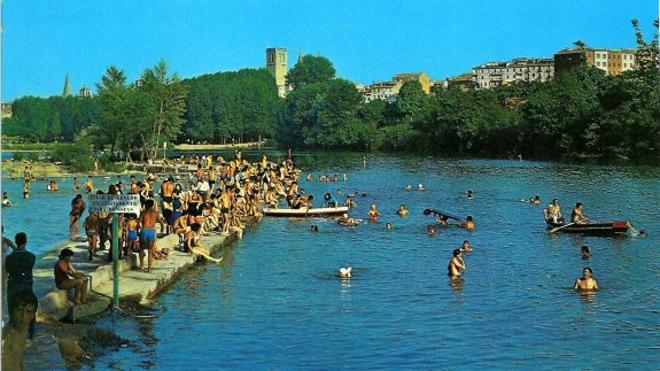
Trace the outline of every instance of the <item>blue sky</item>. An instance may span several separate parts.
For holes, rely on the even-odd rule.
[[[61,93],[65,73],[69,74],[73,90],[77,91],[83,85],[93,88],[107,66],[113,64],[125,70],[131,81],[163,57],[182,78],[206,73],[264,66],[266,47],[287,47],[291,68],[299,52],[326,55],[334,64],[339,76],[366,84],[379,80],[387,80],[397,72],[426,71],[434,79],[440,79],[467,71],[474,65],[521,56],[548,57],[580,38],[591,46],[618,48],[635,46],[630,18],[639,18],[648,38],[655,34],[651,24],[658,14],[658,0],[461,0],[409,1],[334,0],[322,1],[236,0],[232,1],[188,0],[153,1],[149,0],[76,1],[72,0],[3,0],[2,5],[3,37],[2,54],[2,101],[26,95],[46,96]]]

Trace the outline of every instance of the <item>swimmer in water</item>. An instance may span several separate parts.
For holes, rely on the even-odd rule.
[[[587,245],[583,245],[581,248],[581,255],[583,260],[587,260],[591,257],[591,253],[589,248]]]
[[[431,225],[428,225],[427,228],[427,234],[431,237],[435,236],[436,232],[435,226]]]
[[[408,186],[404,187],[404,190],[407,191],[412,191],[412,186],[410,185],[406,185]]]
[[[399,210],[398,208],[397,214],[402,217],[407,216],[409,213],[408,209],[406,208],[405,204],[401,204]]]
[[[575,281],[574,289],[580,291],[595,291],[599,289],[597,281],[592,277],[592,269],[589,267],[585,267],[583,270],[583,276]]]
[[[461,277],[461,272],[466,269],[466,265],[462,258],[462,254],[460,249],[454,249],[452,255],[453,255],[448,264],[448,276],[452,279],[457,279]]]
[[[372,222],[376,222],[381,213],[377,210],[377,207],[375,203],[372,203],[370,209],[368,213],[369,219]]]
[[[425,191],[425,190],[424,186],[420,183],[418,186],[418,191]]]
[[[352,267],[350,267],[344,268],[346,267],[341,267],[338,271],[337,276],[342,279],[349,279],[353,277],[351,275]]]
[[[386,223],[385,229],[387,230],[385,231],[391,231],[392,229],[393,228],[391,223]]]
[[[475,226],[472,216],[467,216],[466,221],[462,223],[459,224],[459,226],[464,228],[470,231],[474,230]]]
[[[319,230],[318,225],[314,224],[312,225],[311,226],[311,231],[314,232],[318,232]]]
[[[466,193],[466,198],[470,200],[473,199],[474,199],[474,195],[472,190],[468,190]]]
[[[473,249],[471,245],[470,245],[468,240],[464,240],[462,245],[460,248],[462,252],[469,253],[473,251]]]
[[[436,214],[435,219],[438,225],[443,226],[441,227],[446,227],[449,225],[448,221],[448,217],[444,215],[438,214]]]
[[[540,205],[542,201],[539,195],[535,195],[535,196],[529,199],[529,203],[536,205]]]

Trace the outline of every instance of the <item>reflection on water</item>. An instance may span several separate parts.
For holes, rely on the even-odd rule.
[[[353,216],[364,218],[372,201],[382,213],[378,223],[364,223],[354,228],[345,228],[328,219],[266,219],[246,232],[244,239],[224,251],[224,263],[195,266],[159,298],[151,320],[127,316],[99,320],[133,342],[130,346],[97,360],[97,368],[139,369],[276,368],[325,368],[337,364],[375,368],[506,368],[527,369],[541,365],[556,368],[626,368],[630,363],[647,370],[657,364],[658,314],[657,273],[659,269],[660,174],[657,168],[611,167],[494,160],[447,160],[409,156],[369,155],[369,165],[363,168],[361,153],[320,154],[311,152],[298,154],[314,176],[347,172],[347,183],[302,182],[301,186],[318,197],[327,191],[366,192],[368,197],[358,197]],[[546,205],[552,198],[559,198],[565,215],[578,200],[585,204],[585,214],[595,220],[627,219],[650,234],[645,238],[604,238],[545,233],[541,207],[519,201],[537,194]],[[428,238],[425,226],[434,221],[421,213],[429,207],[475,217],[476,229],[473,233],[459,228],[438,228],[436,237]],[[448,281],[445,268],[452,251],[467,238],[476,250],[464,257],[468,267],[461,282]],[[571,287],[585,265],[591,266],[602,290],[593,296],[576,293]],[[333,274],[341,266],[356,266],[352,280],[338,280]],[[403,219],[395,214],[400,203],[405,203],[412,214]],[[54,205],[53,214],[67,216],[70,193],[61,209]],[[587,244],[593,256],[586,262],[581,259],[580,246]],[[424,184],[426,192],[404,191],[406,185]],[[29,227],[44,242],[53,238]],[[466,201],[465,190],[474,190],[476,199]],[[27,229],[23,218],[10,223]],[[310,232],[311,223],[319,225],[319,233]],[[393,231],[384,231],[386,222],[393,223]]]

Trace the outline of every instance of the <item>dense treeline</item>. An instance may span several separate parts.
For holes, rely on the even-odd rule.
[[[187,108],[185,117],[187,121],[181,139],[185,140],[189,139],[195,142],[224,143],[234,141],[241,142],[256,140],[263,138],[271,138],[275,132],[276,119],[280,104],[280,99],[277,95],[277,89],[274,78],[266,69],[245,69],[235,72],[225,72],[205,75],[190,79],[184,81],[189,90],[186,100]]]
[[[11,118],[3,119],[3,125],[2,130],[5,135],[22,137],[34,142],[53,141],[71,141],[76,133],[90,125],[97,119],[100,111],[99,103],[94,98],[69,96],[65,98],[58,96],[43,98],[28,96],[14,100],[12,107],[13,114]]]

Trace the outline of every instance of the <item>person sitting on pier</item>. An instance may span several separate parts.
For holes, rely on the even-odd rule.
[[[11,309],[8,314],[9,320],[2,332],[2,346],[1,369],[10,371],[19,370],[23,370],[23,358],[31,325],[35,321],[38,305],[38,301],[32,290],[20,290],[16,294],[10,307]]]
[[[406,208],[405,204],[401,204],[398,210],[397,209],[397,214],[402,217],[407,216],[409,213],[408,209]]]
[[[193,223],[190,228],[185,237],[185,247],[186,251],[191,253],[195,255],[201,256],[207,259],[216,263],[220,263],[223,259],[222,257],[218,259],[211,257],[209,249],[203,246],[199,241],[200,237],[199,233],[201,229],[201,225],[197,223]]]
[[[597,281],[592,277],[592,269],[589,267],[585,267],[583,270],[583,276],[575,281],[574,289],[580,291],[595,291],[599,289]]]
[[[74,304],[79,304],[88,303],[85,297],[87,288],[88,277],[76,270],[71,262],[71,260],[74,254],[72,250],[68,248],[64,248],[60,253],[58,262],[55,265],[54,269],[55,283],[57,288],[67,290],[73,288],[75,289],[74,299],[73,297]]]

